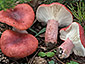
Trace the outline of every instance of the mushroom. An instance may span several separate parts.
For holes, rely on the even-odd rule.
[[[75,22],[72,23],[72,24],[65,28],[62,28],[60,31],[60,39],[65,41],[65,42],[61,44],[58,48],[58,54],[59,52],[58,56],[61,58],[68,58],[73,51],[75,55],[82,56],[84,57],[85,55],[85,40],[84,31],[82,27],[79,23]]]
[[[33,10],[31,6],[27,4],[18,4],[17,7],[16,5],[14,9],[8,9],[5,11],[1,10],[3,11],[0,11],[0,22],[2,22],[14,27],[17,29],[22,30],[28,29],[33,23],[35,15]]]
[[[1,49],[4,54],[9,57],[15,58],[19,58],[17,59],[22,58],[28,56],[34,52],[35,52],[38,47],[38,41],[34,36],[30,34],[22,33],[15,32],[11,30],[7,30],[3,32],[1,38]]]
[[[63,5],[59,3],[54,3],[50,4],[43,4],[39,6],[36,13],[36,17],[38,20],[38,21],[42,22],[46,22],[47,24],[45,35],[45,42],[48,47],[50,44],[54,44],[53,45],[57,43],[57,38],[58,30],[58,26],[63,27],[63,26],[67,26],[72,23],[73,19],[73,17],[70,11],[71,10],[69,10]]]

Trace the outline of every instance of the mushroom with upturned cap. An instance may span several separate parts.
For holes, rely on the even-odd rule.
[[[82,27],[79,23],[75,22],[72,23],[72,24],[65,28],[62,28],[60,31],[60,39],[65,41],[65,42],[61,44],[58,48],[58,52],[59,52],[58,56],[61,58],[65,58],[70,57],[68,56],[72,53],[70,52],[74,52],[75,55],[83,56],[84,58],[85,54],[85,40],[84,31]]]
[[[38,21],[42,22],[46,22],[47,24],[45,36],[45,42],[48,47],[49,45],[49,41],[52,45],[53,44],[57,43],[57,38],[58,30],[58,26],[62,26],[61,27],[63,26],[67,26],[72,23],[73,19],[73,17],[70,11],[71,10],[69,10],[63,5],[59,3],[53,3],[51,4],[50,4],[46,5],[48,4],[43,4],[39,6],[36,13],[36,17],[38,20]]]
[[[33,35],[24,33],[20,33],[9,30],[7,30],[3,32],[1,38],[1,43],[0,41],[1,46],[1,50],[5,55],[9,57],[18,58],[18,59],[21,58],[31,55],[34,51],[35,52],[38,47],[38,41]]]
[[[22,30],[28,29],[33,23],[35,15],[33,10],[31,6],[27,4],[18,4],[17,7],[16,5],[14,9],[8,9],[5,11],[1,10],[3,11],[0,11],[0,22],[2,22],[14,27],[17,29]]]

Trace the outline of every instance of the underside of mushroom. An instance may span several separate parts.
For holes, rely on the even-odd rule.
[[[68,56],[72,53],[70,52],[74,52],[74,54],[81,56],[85,56],[85,40],[84,31],[81,25],[75,22],[72,23],[72,24],[67,27],[60,30],[60,39],[66,41],[60,45],[58,49],[58,51],[59,55],[57,55],[61,58],[65,58],[70,57]],[[61,52],[62,51],[64,52]]]
[[[62,27],[63,26],[68,26],[71,22],[72,24],[73,19],[72,15],[68,9],[63,5],[59,3],[53,3],[48,5],[44,4],[40,5],[37,10],[36,15],[36,16],[38,20],[38,21],[42,22],[46,22],[47,24],[45,36],[45,41],[46,45],[49,45],[49,43],[56,44],[57,42],[58,28],[58,26]]]

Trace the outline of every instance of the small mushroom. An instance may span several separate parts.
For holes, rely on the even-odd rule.
[[[19,58],[17,59],[22,58],[30,55],[34,52],[35,52],[38,47],[38,41],[34,36],[30,34],[22,33],[15,32],[11,30],[7,30],[3,32],[1,38],[1,50],[6,56],[14,58]]]
[[[84,58],[85,54],[85,40],[84,31],[82,27],[79,23],[75,22],[72,23],[72,24],[67,27],[60,30],[60,39],[65,41],[65,42],[61,44],[58,48],[58,52],[59,52],[58,56],[61,58],[66,58],[70,56],[71,52],[74,52],[75,55],[83,56]]]
[[[47,24],[45,36],[45,42],[48,47],[50,42],[51,44],[55,45],[53,44],[57,43],[57,38],[58,30],[58,26],[62,27],[63,26],[67,26],[72,23],[73,19],[73,17],[70,11],[71,10],[69,10],[63,5],[59,3],[54,3],[50,4],[43,4],[39,6],[36,13],[36,17],[38,20],[38,21],[42,22],[46,22]]]
[[[27,4],[18,4],[17,7],[16,5],[14,9],[8,9],[5,11],[1,10],[3,11],[0,11],[0,22],[2,22],[14,27],[17,29],[22,30],[28,29],[33,23],[35,15],[33,10],[31,6]]]

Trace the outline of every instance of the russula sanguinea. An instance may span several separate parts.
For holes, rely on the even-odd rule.
[[[22,30],[28,29],[33,23],[35,16],[34,12],[31,6],[27,4],[18,4],[17,7],[16,5],[14,9],[8,9],[5,11],[1,10],[3,11],[0,11],[0,22],[2,22],[14,27],[17,29]]]
[[[38,20],[38,21],[42,22],[46,22],[47,24],[45,35],[45,42],[48,47],[50,42],[52,44],[58,43],[57,42],[57,38],[58,30],[58,26],[63,27],[63,26],[67,26],[72,23],[73,19],[73,17],[70,11],[71,10],[69,10],[63,5],[59,3],[53,3],[51,4],[43,4],[39,6],[36,13],[36,17]]]
[[[69,27],[63,28],[60,30],[60,39],[65,41],[65,42],[61,44],[58,48],[58,54],[59,52],[58,56],[61,58],[65,58],[70,57],[68,56],[72,53],[70,52],[74,52],[75,55],[82,56],[84,57],[85,55],[85,40],[84,31],[82,27],[79,23],[75,22],[73,22],[73,23],[68,26]]]
[[[34,36],[30,34],[22,33],[15,32],[11,30],[7,30],[3,32],[1,38],[1,50],[6,56],[16,58],[22,58],[28,56],[34,52],[35,52],[38,47],[38,41]]]

